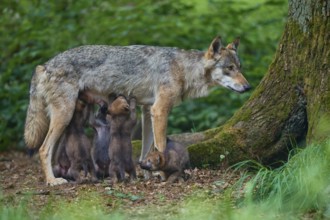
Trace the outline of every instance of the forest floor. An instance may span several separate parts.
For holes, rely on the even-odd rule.
[[[86,180],[86,183],[78,184],[70,183],[52,187],[46,186],[43,174],[41,168],[38,155],[31,157],[22,152],[13,151],[0,153],[0,196],[0,200],[6,205],[18,205],[22,201],[28,199],[27,205],[31,212],[37,212],[52,204],[53,201],[70,202],[85,198],[89,199],[98,198],[98,202],[106,212],[110,212],[114,210],[122,210],[130,215],[138,215],[139,211],[151,206],[154,209],[161,209],[170,205],[175,205],[192,196],[198,192],[206,193],[214,197],[222,196],[224,190],[234,184],[240,177],[240,175],[232,171],[221,169],[216,170],[206,169],[195,169],[188,171],[190,176],[187,181],[180,183],[168,184],[161,182],[158,177],[154,177],[149,180],[144,180],[141,174],[141,170],[137,170],[139,175],[137,181],[128,183],[122,183],[111,185],[106,181],[98,183],[92,183]]]

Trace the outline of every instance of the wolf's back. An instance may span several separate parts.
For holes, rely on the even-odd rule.
[[[49,120],[47,116],[45,100],[41,91],[37,91],[40,90],[38,84],[40,83],[40,79],[45,72],[44,66],[37,66],[34,74],[31,81],[30,90],[30,99],[26,118],[24,134],[25,143],[29,149],[35,149],[39,148],[42,144],[45,138],[48,131],[49,124]]]

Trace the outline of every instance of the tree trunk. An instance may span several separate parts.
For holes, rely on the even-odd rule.
[[[263,163],[269,164],[286,158],[288,151],[292,145],[302,145],[311,143],[315,141],[321,141],[330,136],[330,96],[329,85],[330,75],[329,71],[330,51],[329,45],[330,25],[330,0],[290,0],[288,19],[285,29],[273,62],[264,78],[248,100],[225,125],[198,134],[197,140],[202,140],[188,147],[191,159],[191,163],[195,166],[208,165],[218,165],[221,157],[225,156],[226,161],[230,164],[249,159],[257,160]],[[194,138],[194,134],[185,134],[185,139]]]

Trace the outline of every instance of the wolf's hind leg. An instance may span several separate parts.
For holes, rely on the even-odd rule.
[[[55,178],[53,172],[51,164],[54,148],[65,129],[70,122],[75,108],[76,101],[78,94],[78,88],[71,84],[63,83],[56,87],[56,84],[48,91],[50,95],[47,100],[49,108],[48,109],[50,116],[50,123],[48,131],[45,139],[42,145],[39,150],[41,165],[46,178],[46,183],[51,186],[56,185],[62,184],[68,182],[62,178]]]

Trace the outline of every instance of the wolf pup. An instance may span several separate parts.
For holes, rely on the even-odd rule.
[[[135,97],[138,105],[142,105],[142,121],[143,126],[141,160],[145,157],[152,143],[161,152],[165,151],[166,141],[167,119],[172,107],[189,98],[207,96],[208,88],[215,85],[221,85],[234,91],[241,93],[250,89],[250,85],[242,74],[240,62],[237,53],[239,38],[224,47],[218,36],[212,42],[206,52],[198,51],[188,51],[176,48],[138,45],[121,47],[100,45],[83,46],[66,51],[56,56],[41,66],[37,66],[30,85],[30,100],[26,119],[24,136],[27,147],[32,148],[38,148],[42,167],[48,185],[55,185],[65,183],[64,179],[54,177],[51,166],[51,160],[53,149],[72,117],[79,92],[88,91],[95,95],[107,97],[110,93],[121,94],[127,97]]]
[[[109,174],[111,181],[115,183],[119,181],[123,181],[125,178],[125,172],[129,173],[130,179],[136,179],[136,172],[134,164],[132,158],[132,153],[131,134],[134,127],[136,123],[136,102],[134,98],[131,98],[129,104],[124,96],[118,96],[111,105],[110,110],[111,121],[110,126],[110,132],[111,140],[109,148],[109,157],[110,159]]]
[[[84,127],[87,121],[90,111],[89,106],[86,106],[82,101],[78,100],[76,104],[76,108],[74,114],[70,123],[66,129],[60,140],[55,154],[53,172],[56,177],[63,177],[67,179],[71,179],[76,181],[77,183],[81,183],[80,175],[80,171],[84,169],[86,177],[88,171],[91,173],[92,179],[94,182],[96,179],[94,168],[92,162],[90,153],[91,149],[91,145],[90,141],[86,135],[84,131]]]
[[[177,142],[167,139],[167,145],[164,152],[155,151],[149,153],[146,157],[140,164],[140,168],[150,171],[163,171],[165,175],[165,179],[162,180],[167,180],[167,182],[172,183],[177,180],[179,181],[183,180],[184,172],[185,169],[189,168],[190,164],[189,159],[189,155],[187,150],[184,146]]]
[[[104,178],[109,176],[109,167],[110,161],[109,154],[109,150],[108,150],[110,142],[110,125],[111,121],[107,120],[108,106],[105,102],[99,108],[96,117],[92,117],[90,120],[90,123],[94,130],[93,146],[92,147],[91,154],[96,173],[98,178]]]

